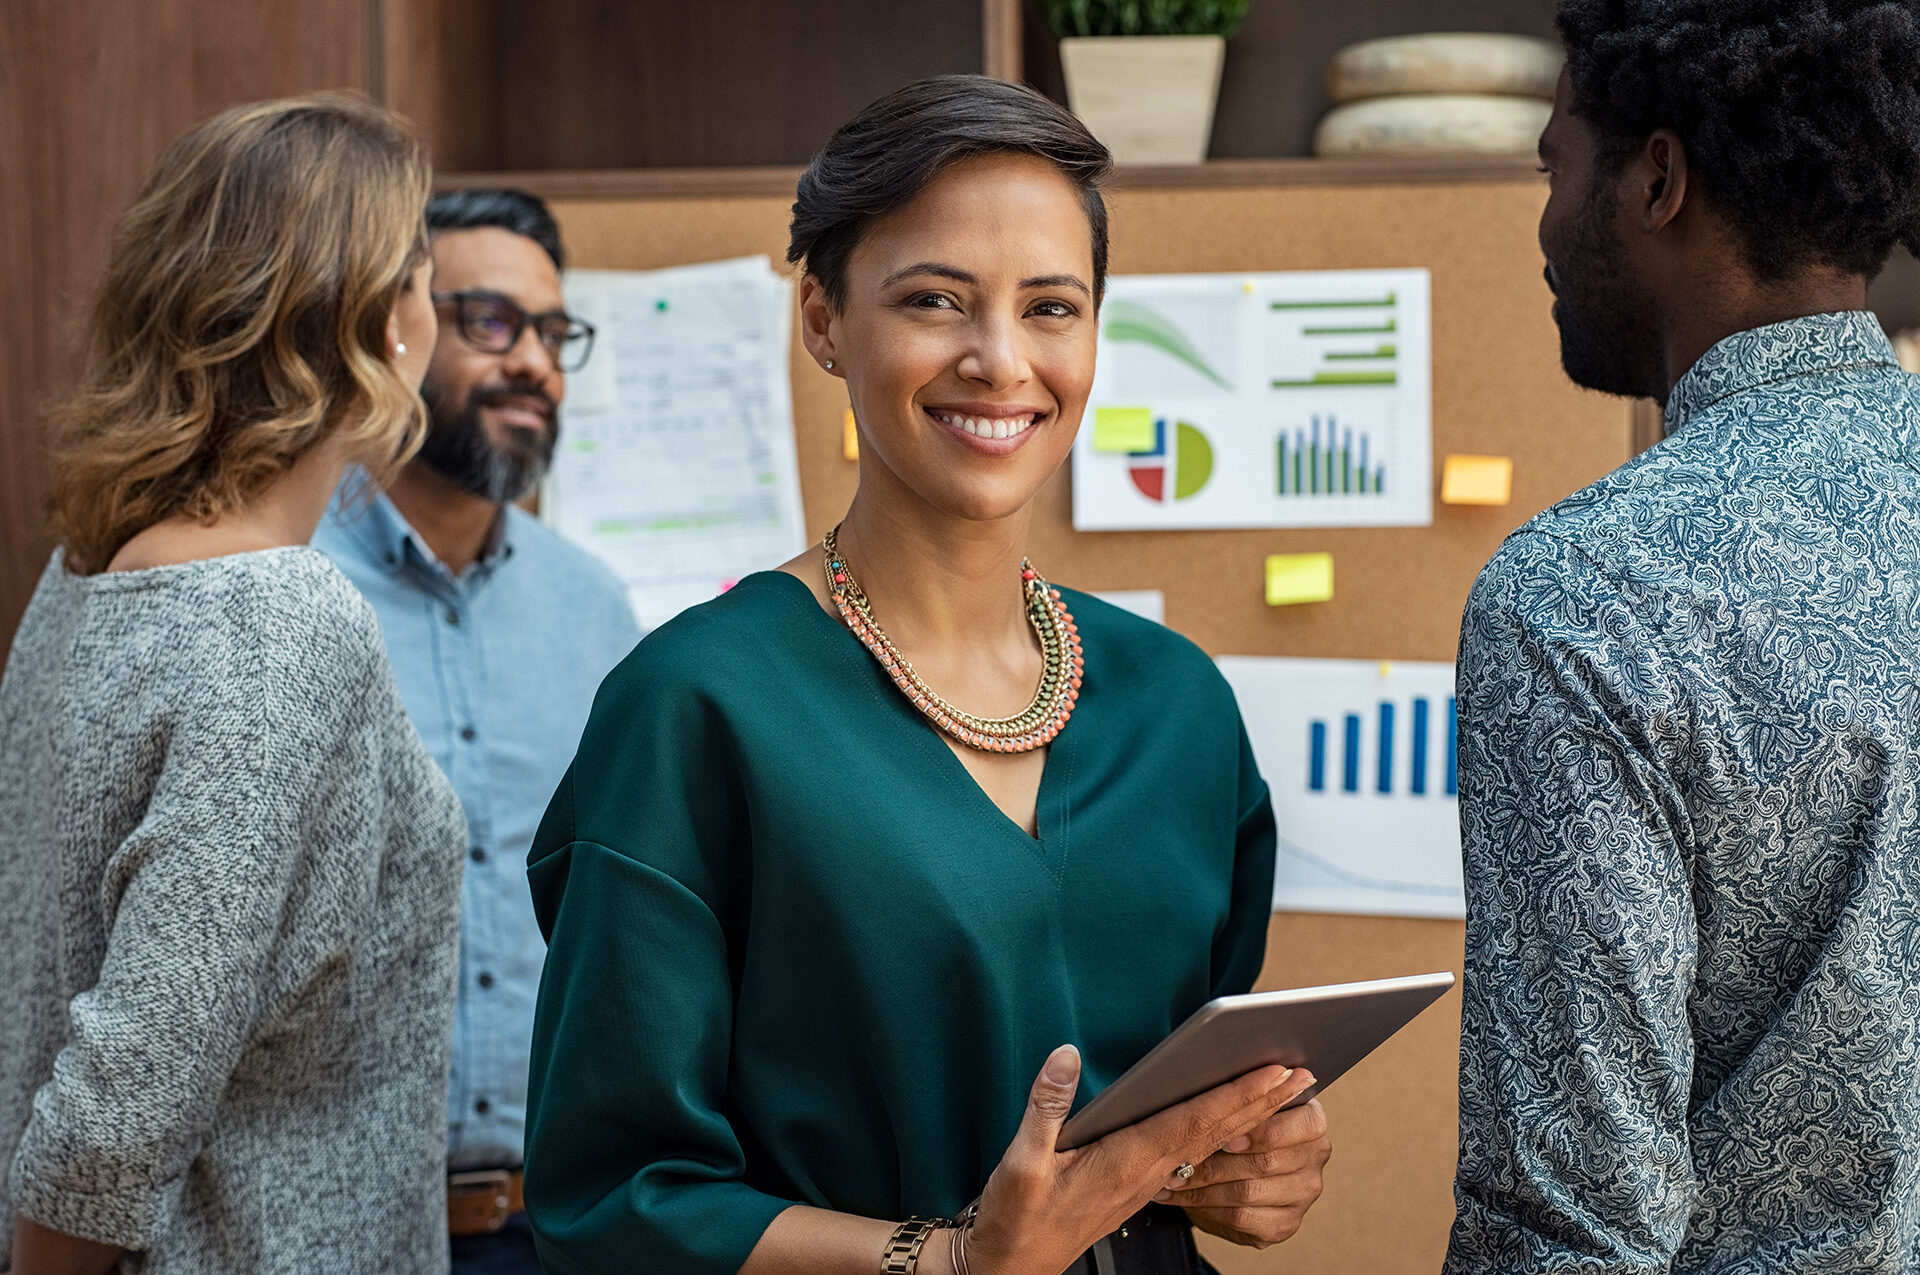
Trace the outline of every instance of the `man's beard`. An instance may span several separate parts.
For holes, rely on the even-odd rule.
[[[1546,279],[1556,298],[1552,313],[1559,330],[1563,368],[1569,378],[1582,387],[1613,395],[1664,398],[1667,389],[1664,354],[1657,330],[1653,298],[1626,272],[1624,247],[1606,220],[1605,211],[1597,197],[1580,212],[1563,243],[1554,245],[1557,263],[1546,266]]]
[[[532,492],[549,468],[558,431],[555,404],[542,390],[521,388],[473,388],[460,412],[450,411],[443,394],[429,382],[421,388],[433,422],[417,458],[463,490],[497,505],[520,500]],[[530,398],[544,401],[550,427],[541,438],[525,447],[498,447],[488,438],[481,420],[481,410],[502,402]],[[518,441],[525,431],[514,430],[510,437]]]

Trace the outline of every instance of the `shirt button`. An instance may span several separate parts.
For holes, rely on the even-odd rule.
[[[494,977],[489,973],[483,972],[478,975],[477,980],[478,985],[483,989],[490,988],[494,982]]]
[[[483,863],[486,859],[486,853],[483,848],[476,846],[470,849],[470,859],[476,863]]]
[[[471,742],[476,738],[477,734],[475,728],[469,726],[461,729],[460,736],[463,741]]]
[[[475,1102],[474,1107],[476,1113],[483,1116],[488,1114],[491,1109],[491,1104],[487,1099],[481,1098]]]
[[[461,613],[456,609],[447,609],[445,617],[448,624],[454,626],[458,626],[461,621]]]

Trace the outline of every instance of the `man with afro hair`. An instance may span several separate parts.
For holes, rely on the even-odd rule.
[[[1552,186],[1539,230],[1567,374],[1584,387],[1663,402],[1666,439],[1514,533],[1479,577],[1466,610],[1460,654],[1461,807],[1469,915],[1461,1049],[1461,1139],[1448,1272],[1899,1272],[1920,1270],[1920,396],[1866,305],[1866,285],[1897,245],[1920,248],[1920,0],[1561,0],[1558,17],[1569,60],[1540,150]]]

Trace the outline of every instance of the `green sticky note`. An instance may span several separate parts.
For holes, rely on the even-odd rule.
[[[1333,596],[1333,561],[1329,553],[1269,555],[1266,560],[1265,596],[1268,606],[1330,601]]]
[[[1157,442],[1152,409],[1143,407],[1100,407],[1095,410],[1093,449],[1103,452],[1143,452],[1152,450]]]

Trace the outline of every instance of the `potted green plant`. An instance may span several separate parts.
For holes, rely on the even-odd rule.
[[[1036,0],[1057,37],[1071,109],[1109,149],[1119,164],[1196,164],[1206,157],[1226,40],[1237,31],[1246,16],[1249,0]]]

